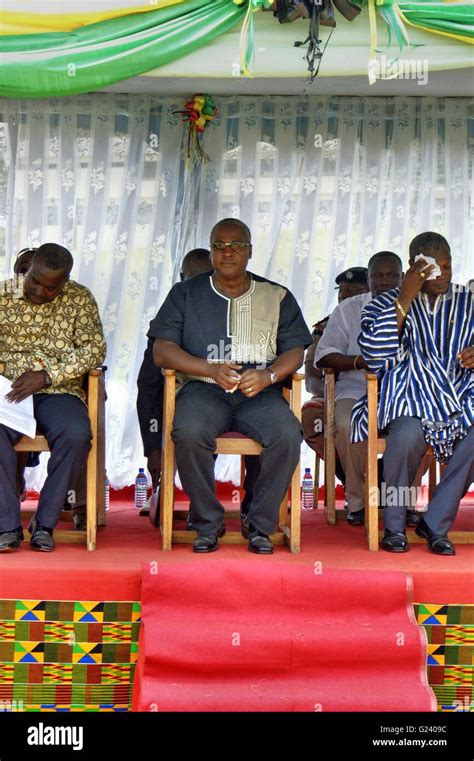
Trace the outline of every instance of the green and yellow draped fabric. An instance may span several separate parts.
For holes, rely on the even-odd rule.
[[[80,9],[68,10],[68,6],[61,0],[2,0],[0,14],[2,35],[14,35],[37,34],[47,32],[69,32],[79,27],[115,18],[124,17],[134,13],[148,12],[152,9],[157,10],[172,5],[181,3],[185,0],[157,0],[153,2],[144,2],[144,0],[83,0],[79,3]]]
[[[248,76],[254,52],[253,29],[254,12],[270,6],[271,0],[138,0],[82,0],[77,5],[60,0],[2,0],[0,10],[0,95],[13,98],[63,96],[97,90],[177,60],[226,32],[238,23],[242,24],[240,60],[241,72]],[[461,42],[472,43],[474,38],[474,7],[472,2],[458,2],[454,0],[428,0],[412,2],[389,0],[352,0],[354,5],[367,6],[370,23],[370,46],[372,54],[378,47],[377,19],[382,19],[389,31],[388,42],[396,41],[401,49],[409,44],[408,27],[413,26],[428,32],[447,36]]]
[[[225,32],[243,18],[246,8],[237,6],[230,0],[153,0],[145,7],[143,1],[139,3],[129,0],[119,9],[120,3],[101,0],[79,4],[82,9],[81,14],[65,14],[62,21],[58,18],[60,14],[44,14],[44,32],[38,32],[40,11],[31,14],[21,12],[22,8],[33,9],[34,3],[20,0],[3,0],[0,14],[1,26],[10,29],[23,19],[30,33],[12,34],[8,33],[0,36],[0,96],[16,98],[61,96],[94,91],[153,69],[180,58]],[[47,7],[59,9],[65,3],[49,2]],[[59,31],[50,31],[54,24],[64,24]],[[69,30],[68,23],[75,25],[80,16],[81,24]],[[94,19],[102,13],[101,21]]]
[[[370,48],[372,57],[377,47],[377,14],[381,17],[385,23],[388,33],[388,46],[395,39],[401,50],[409,43],[409,39],[407,26],[412,26],[430,32],[450,37],[458,41],[473,44],[474,38],[474,6],[472,2],[458,2],[454,0],[428,0],[420,1],[370,0],[357,0],[353,3],[361,7],[367,4],[370,24]]]

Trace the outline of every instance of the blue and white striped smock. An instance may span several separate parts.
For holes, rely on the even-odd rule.
[[[379,376],[380,382],[378,414],[378,430],[384,430],[393,419],[403,416],[420,417],[427,445],[432,445],[437,461],[446,462],[451,455],[456,441],[464,437],[474,422],[474,372],[461,366],[457,353],[474,344],[473,307],[473,294],[467,287],[452,284],[449,291],[430,306],[427,296],[421,293],[414,300],[406,318],[402,335],[399,340],[397,326],[395,301],[400,289],[393,289],[377,297],[364,308],[361,317],[361,333],[358,339],[362,355],[372,371]],[[368,428],[366,395],[353,408],[351,423],[351,441],[360,442],[367,438]]]

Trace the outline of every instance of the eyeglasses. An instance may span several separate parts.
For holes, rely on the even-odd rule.
[[[251,243],[242,241],[232,241],[226,242],[217,240],[217,241],[211,243],[211,247],[219,250],[223,250],[227,248],[232,248],[241,251],[251,247]]]

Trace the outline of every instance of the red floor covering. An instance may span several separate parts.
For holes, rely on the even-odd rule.
[[[319,574],[310,565],[291,565],[277,562],[254,564],[245,558],[212,560],[199,566],[192,562],[164,565],[154,574],[147,563],[143,565],[142,590],[142,626],[138,665],[134,688],[134,710],[167,712],[172,711],[281,711],[367,711],[436,711],[436,699],[425,678],[426,642],[424,630],[416,624],[410,604],[411,592],[406,573],[325,569]]]
[[[474,602],[474,545],[457,545],[456,557],[439,557],[428,552],[425,544],[412,545],[409,552],[401,555],[384,552],[372,553],[368,551],[363,527],[351,527],[343,521],[329,527],[325,522],[323,510],[304,512],[302,518],[302,553],[292,556],[285,547],[276,547],[274,555],[267,557],[252,555],[245,545],[224,545],[215,553],[208,555],[193,555],[190,545],[175,545],[171,552],[162,553],[159,531],[150,525],[148,518],[140,517],[129,500],[112,501],[106,527],[99,529],[96,552],[87,552],[84,545],[59,544],[51,554],[33,552],[26,543],[17,553],[0,554],[0,598],[70,600],[141,600],[141,563],[151,561],[162,563],[206,563],[220,559],[245,559],[250,563],[270,565],[274,562],[307,565],[319,562],[331,568],[367,570],[399,570],[412,574],[414,583],[414,602],[439,604],[466,604]],[[461,507],[456,524],[458,530],[474,529],[474,503],[470,501]],[[186,506],[177,502],[177,508]]]

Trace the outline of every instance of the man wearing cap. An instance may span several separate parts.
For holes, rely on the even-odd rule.
[[[358,340],[361,329],[361,315],[363,308],[377,296],[392,288],[400,286],[402,278],[402,262],[394,252],[382,251],[373,255],[368,263],[368,273],[367,278],[370,291],[344,300],[336,308],[329,319],[328,324],[315,352],[315,366],[321,369],[328,367],[332,368],[337,372],[335,413],[336,431],[335,441],[336,449],[346,476],[345,490],[348,509],[347,521],[352,525],[363,525],[365,520],[364,507],[364,484],[366,443],[350,444],[350,422],[352,409],[356,401],[366,393],[365,373],[368,369],[368,364],[360,355]]]
[[[324,388],[323,371],[314,366],[314,355],[330,316],[328,316],[314,325],[312,345],[308,348],[305,358],[305,382],[306,390],[313,395],[311,399],[302,406],[302,424],[305,441],[318,455],[322,460],[324,456],[324,436],[322,429],[324,414]],[[338,303],[354,296],[367,293],[369,289],[367,279],[367,267],[352,267],[339,274],[335,280],[338,292]],[[341,481],[345,482],[345,475],[338,457],[336,463],[336,475]]]

